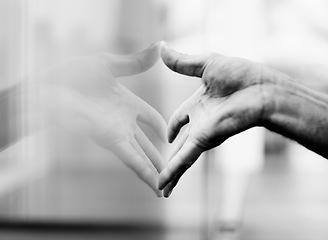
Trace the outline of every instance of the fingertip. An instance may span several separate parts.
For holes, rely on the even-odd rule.
[[[209,60],[214,58],[218,54],[212,54],[214,53],[209,54],[193,55],[186,54],[175,50],[169,46],[166,42],[161,42],[160,56],[165,65],[173,71],[184,75],[198,77],[202,77],[206,64]]]
[[[169,45],[168,44],[165,40],[161,40],[159,41],[160,47],[164,47]]]
[[[170,190],[166,192],[164,191],[163,197],[164,196],[165,198],[169,198],[171,194],[173,189]]]
[[[167,176],[166,178],[167,173],[167,169],[164,169],[160,174],[160,176],[158,184],[158,188],[159,190],[163,190],[167,184]]]
[[[162,142],[165,143],[166,143],[166,142],[168,138],[168,134],[167,129],[168,127],[166,122],[164,121],[162,124],[163,127],[161,128],[159,136]]]
[[[158,198],[162,198],[163,196],[163,195],[162,191],[160,191],[157,189],[153,191],[155,192],[155,193]]]
[[[151,47],[160,48],[161,44],[162,44],[162,40],[154,42],[150,45]]]
[[[159,45],[160,43],[160,52],[161,54],[165,52],[168,48],[170,48],[167,42],[165,41],[160,41]]]
[[[157,62],[160,57],[160,43],[158,42],[152,43],[149,47],[144,50],[134,55],[143,63],[145,71],[146,70],[147,70],[151,67]]]
[[[159,182],[159,178],[158,180],[154,190],[158,198],[164,197],[163,196],[163,191],[162,190],[158,188]]]
[[[177,134],[172,131],[173,130],[169,129],[167,134],[167,138],[169,143],[173,143],[177,135]]]
[[[162,60],[165,64],[165,65],[171,69],[172,69],[173,66],[175,62],[178,58],[178,52],[177,52],[170,47],[167,42],[163,41],[161,41],[160,46],[160,56]]]
[[[161,40],[160,42],[159,40],[160,46],[168,46],[168,44],[165,40]]]
[[[163,182],[159,182],[158,186],[158,190],[162,191],[163,190],[165,186]]]
[[[158,183],[156,180],[148,181],[146,181],[144,180],[153,191],[158,198],[159,198],[163,197],[163,193],[162,190],[158,189],[157,184],[158,186],[157,182]]]
[[[180,108],[176,110],[176,111],[171,117],[169,120],[168,124],[167,129],[168,142],[171,143],[173,142],[179,133],[182,127],[188,123],[189,123],[189,117],[186,113],[185,115],[185,108],[184,110],[181,106]]]
[[[166,198],[168,198],[171,194],[173,190],[172,186],[171,188],[172,183],[173,182],[169,183],[164,189],[163,192],[163,196]]]
[[[148,47],[149,48],[145,50],[148,51],[146,50],[150,51],[153,51],[157,53],[156,56],[158,57],[160,56],[161,46],[162,46],[161,41],[158,41],[153,43]]]

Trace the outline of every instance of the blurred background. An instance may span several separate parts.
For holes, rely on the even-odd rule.
[[[0,132],[0,142],[2,150],[0,155],[0,239],[42,239],[46,236],[50,239],[73,239],[77,238],[114,239],[220,239],[227,236],[236,239],[328,239],[328,191],[326,185],[328,178],[328,161],[291,141],[260,128],[248,131],[227,141],[215,150],[205,153],[185,175],[169,199],[159,199],[137,177],[109,152],[86,140],[62,131],[43,131],[25,138],[4,150],[3,145],[11,135]],[[319,91],[328,92],[328,2],[324,0],[156,0],[0,0],[0,88],[4,89],[45,68],[69,58],[106,52],[125,54],[136,52],[159,40],[166,40],[177,50],[191,54],[196,54],[212,51],[227,55],[246,58],[272,66],[283,71]],[[169,71],[160,60],[154,68],[143,74],[120,79],[121,83],[153,106],[168,120],[173,111],[199,87],[201,82],[195,78],[187,78]],[[152,132],[145,128],[148,135],[166,157],[169,147],[159,142]],[[13,125],[1,115],[1,125],[15,133]],[[22,128],[29,128],[28,123],[21,122]]]

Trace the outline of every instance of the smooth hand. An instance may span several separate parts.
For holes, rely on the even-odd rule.
[[[164,167],[161,155],[138,126],[139,121],[149,125],[164,141],[166,137],[166,123],[159,113],[144,101],[117,82],[116,78],[139,73],[146,71],[156,63],[159,58],[159,44],[155,44],[140,53],[126,56],[120,56],[104,53],[89,57],[76,58],[47,70],[39,75],[37,80],[34,84],[38,89],[46,103],[44,108],[46,117],[52,123],[80,135],[86,136],[102,147],[110,150],[116,155],[160,196],[162,192],[157,189],[159,173]]]

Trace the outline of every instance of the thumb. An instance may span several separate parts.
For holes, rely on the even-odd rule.
[[[155,65],[159,58],[159,53],[160,45],[158,41],[157,43],[153,44],[146,49],[140,52],[129,55],[115,55],[107,53],[104,53],[102,56],[105,61],[105,63],[111,70],[114,77],[120,77],[132,75],[144,72],[151,68],[154,64]]]
[[[181,53],[174,50],[165,42],[161,42],[161,57],[166,66],[170,68],[171,70],[185,75],[198,77],[202,77],[204,71],[208,62],[219,56],[213,53],[209,53],[198,55],[194,55],[194,56]]]

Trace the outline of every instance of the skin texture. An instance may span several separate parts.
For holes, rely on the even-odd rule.
[[[28,120],[38,126],[42,118],[44,126],[58,126],[74,133],[91,139],[98,145],[111,151],[119,158],[153,189],[157,196],[161,196],[162,192],[157,189],[159,173],[164,167],[163,158],[137,124],[142,122],[149,126],[165,141],[167,128],[166,123],[159,113],[144,101],[135,95],[117,81],[119,77],[141,73],[152,67],[159,60],[159,44],[157,43],[142,52],[126,56],[120,56],[103,53],[93,56],[76,58],[52,67],[33,77],[25,83],[16,88],[16,98],[28,100],[24,102],[32,102],[39,107],[36,113],[32,107],[28,113]]]
[[[328,99],[327,95],[317,92],[299,83],[283,73],[254,62],[243,59],[227,57],[214,53],[192,56],[187,55],[176,52],[163,42],[161,53],[162,60],[170,69],[181,74],[201,78],[203,85],[173,113],[168,124],[168,142],[173,142],[177,136],[181,135],[176,141],[172,156],[166,167],[160,174],[159,189],[164,189],[164,197],[169,196],[183,174],[198,158],[203,152],[218,146],[230,137],[255,126],[262,126],[292,139],[328,159]],[[188,125],[183,133],[179,134],[180,130],[184,125]]]

